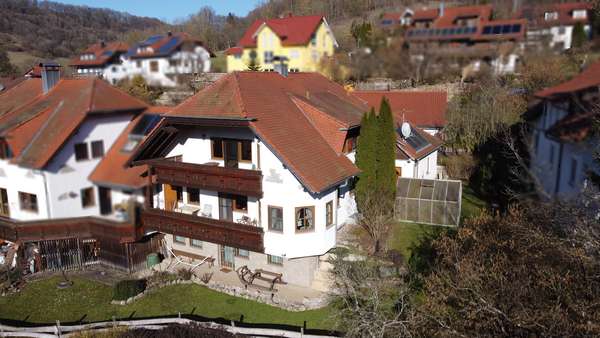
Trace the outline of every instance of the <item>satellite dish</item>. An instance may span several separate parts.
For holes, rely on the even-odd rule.
[[[401,128],[401,132],[403,137],[406,138],[410,137],[411,133],[411,128],[409,123],[405,122],[403,122]]]

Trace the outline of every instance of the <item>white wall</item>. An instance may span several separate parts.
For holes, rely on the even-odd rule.
[[[91,159],[91,141],[103,140],[105,154],[110,148],[116,139],[126,127],[132,118],[134,114],[121,114],[101,117],[95,116],[88,117],[78,129],[76,134],[71,137],[55,155],[46,168],[47,183],[50,203],[50,218],[57,218],[99,215],[98,188],[87,178],[102,158]],[[81,201],[81,189],[93,186],[95,201],[94,206],[83,208]],[[83,142],[87,143],[90,160],[80,161],[75,161],[74,144]]]
[[[0,187],[7,190],[9,205],[10,217],[17,220],[35,220],[48,218],[48,211],[45,188],[46,187],[44,173],[38,170],[33,170],[19,167],[9,163],[9,160],[0,160]],[[37,195],[38,212],[34,212],[26,210],[22,210],[19,201],[18,192],[23,192]]]
[[[438,151],[436,150],[425,157],[421,159],[416,161],[412,160],[407,160],[395,159],[395,165],[397,168],[401,168],[401,177],[415,178],[426,179],[437,179],[437,163]]]

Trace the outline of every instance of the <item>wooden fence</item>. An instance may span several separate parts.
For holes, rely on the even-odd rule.
[[[80,325],[72,325],[68,326],[62,325],[57,321],[56,325],[39,327],[19,327],[4,325],[0,325],[0,337],[38,337],[43,338],[66,337],[74,336],[79,332],[85,331],[88,332],[92,331],[97,333],[123,327],[130,329],[144,329],[159,330],[168,326],[177,324],[182,325],[187,325],[194,324],[202,327],[221,330],[234,334],[246,335],[254,337],[277,337],[300,338],[331,338],[338,337],[340,333],[314,332],[320,330],[306,330],[302,327],[292,328],[283,328],[269,327],[265,324],[243,324],[232,321],[227,324],[219,323],[212,321],[200,321],[182,317],[180,314],[177,318],[159,318],[121,321],[117,320]]]

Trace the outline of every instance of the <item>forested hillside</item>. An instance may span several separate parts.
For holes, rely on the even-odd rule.
[[[124,33],[137,30],[158,29],[166,24],[157,19],[140,17],[105,9],[99,9],[80,6],[66,5],[52,2],[32,0],[0,0],[0,48],[13,52],[26,52],[34,56],[47,58],[68,57],[91,44],[101,40],[109,41],[118,39]]]

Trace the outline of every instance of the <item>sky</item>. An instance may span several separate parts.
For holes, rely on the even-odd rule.
[[[53,0],[57,2],[76,5],[83,5],[91,7],[106,8],[129,13],[135,15],[153,17],[172,23],[176,19],[184,18],[196,12],[201,8],[205,6],[209,6],[213,8],[217,14],[225,15],[230,12],[240,16],[244,16],[258,5],[263,0]]]

